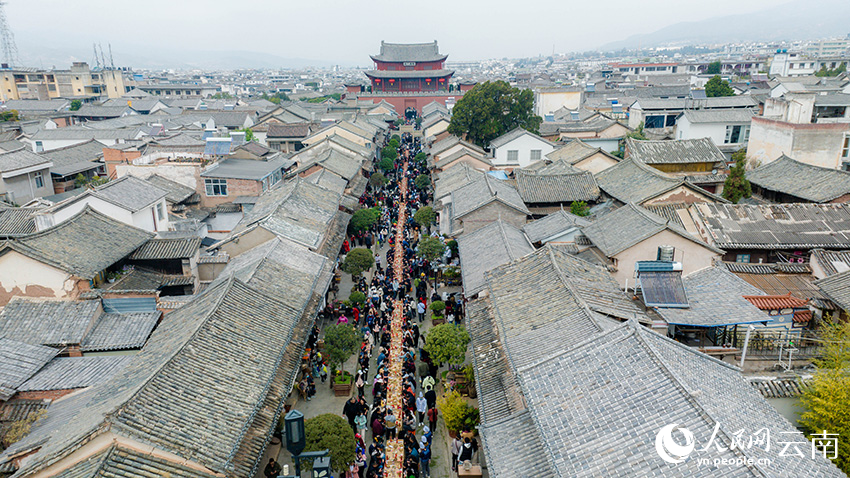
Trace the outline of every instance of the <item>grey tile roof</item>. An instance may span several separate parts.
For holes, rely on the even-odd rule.
[[[105,290],[116,291],[145,291],[150,292],[159,290],[164,287],[170,286],[187,285],[194,285],[194,277],[190,276],[166,274],[136,266],[135,265],[134,269],[122,275],[121,278],[113,283],[102,284],[101,288]]]
[[[485,272],[534,252],[534,248],[521,230],[510,224],[497,220],[473,232],[461,235],[457,238],[463,281],[464,294],[468,297],[473,296],[485,288],[486,284],[484,277]]]
[[[541,242],[547,239],[572,229],[579,228],[589,225],[591,221],[567,212],[562,209],[527,224],[522,228],[529,240],[533,243]]]
[[[0,207],[0,237],[6,238],[23,236],[29,234],[34,233],[36,229],[33,215],[41,209],[37,208],[26,208]]]
[[[141,179],[131,176],[124,176],[124,177],[108,182],[94,189],[91,194],[106,201],[120,206],[130,211],[135,212],[150,206],[166,196],[167,192]]]
[[[632,203],[630,203],[601,217],[583,229],[584,235],[589,238],[592,243],[609,258],[663,231],[667,230],[717,253],[721,252],[692,235],[678,225],[667,220]]]
[[[105,382],[118,372],[132,360],[133,356],[123,356],[85,357],[67,357],[54,359],[18,388],[20,392],[33,391],[43,391],[75,389],[89,387]]]
[[[815,281],[815,285],[831,300],[845,311],[850,311],[850,271],[846,271]]]
[[[110,218],[88,207],[75,216],[57,225],[34,234],[9,241],[6,246],[84,279],[91,279],[99,273],[128,256],[135,250],[152,238],[153,234]]]
[[[90,478],[99,477],[144,478],[158,477],[187,478],[212,478],[216,475],[185,466],[144,453],[134,450],[117,446],[111,446],[72,466],[53,476],[57,478]]]
[[[493,161],[476,151],[463,147],[450,155],[441,157],[435,164],[436,168],[440,169],[444,169],[453,162],[462,157],[468,155],[485,163],[491,165]]]
[[[437,178],[435,181],[435,187],[434,200],[437,202],[450,194],[454,191],[472,182],[486,174],[473,168],[466,163],[461,163],[456,166],[448,169],[437,174]]]
[[[694,124],[713,123],[736,124],[749,124],[754,114],[752,110],[736,108],[734,109],[706,109],[694,110],[690,109],[686,110],[682,113],[690,123]]]
[[[810,248],[850,249],[850,204],[791,204],[749,205],[715,204],[703,203],[694,205],[691,211],[709,239],[716,246],[724,249],[745,248],[772,250]]]
[[[77,301],[33,299],[16,296],[11,299],[0,314],[0,336],[34,345],[50,345],[55,346],[81,344],[86,334],[94,324],[100,305],[98,301]]]
[[[642,207],[647,210],[683,228],[684,228],[684,224],[678,213],[678,211],[687,209],[689,205],[685,203],[668,203],[670,204],[652,205],[643,205]]]
[[[66,107],[70,105],[70,101],[65,99],[35,100],[25,100],[8,100],[4,103],[6,110],[16,110],[21,113],[40,112],[56,112],[66,108]]]
[[[302,313],[235,280],[229,280],[208,288],[189,303],[171,313],[153,334],[146,345],[117,375],[90,390],[61,401],[62,406],[34,428],[31,434],[6,451],[0,460],[16,452],[41,446],[18,473],[24,476],[51,464],[76,450],[85,442],[107,429],[116,434],[174,454],[227,476],[252,476],[282,407],[281,399],[289,392],[297,368],[289,359],[291,340]],[[304,346],[299,335],[297,345]]]
[[[157,138],[152,141],[151,145],[170,146],[201,147],[201,148],[205,146],[205,141],[185,133],[181,132],[165,138]]]
[[[547,165],[546,161],[534,163],[525,169],[534,169],[543,172],[552,164],[562,162],[573,165],[592,155],[600,152],[617,161],[620,159],[611,155],[600,148],[591,146],[579,139],[575,139],[546,155],[546,158],[552,162]]]
[[[234,229],[234,235],[257,226],[262,227],[277,235],[304,245],[314,250],[320,247],[339,209],[340,195],[296,177],[261,195],[251,212],[246,213]]]
[[[87,129],[79,129],[69,127],[49,130],[40,130],[32,135],[32,140],[86,140],[94,139],[105,140],[131,140],[136,138],[140,133],[140,128],[134,128],[108,129],[103,130]]]
[[[527,135],[540,141],[552,145],[549,141],[520,127],[514,129],[490,141],[490,148],[498,148],[522,136]]]
[[[62,176],[66,176],[97,168],[102,164],[96,162],[103,157],[103,144],[92,139],[86,142],[48,151],[40,154],[40,156],[49,160],[54,164],[51,168],[51,173]]]
[[[596,201],[601,194],[592,173],[584,171],[574,173],[546,174],[527,171],[520,169],[515,172],[517,190],[525,203],[570,203],[574,201]]]
[[[687,308],[656,308],[658,314],[670,324],[700,327],[711,327],[727,325],[767,322],[772,318],[742,297],[746,295],[764,295],[764,292],[731,273],[723,267],[710,267],[692,273],[682,278],[689,305]]]
[[[824,458],[777,456],[773,449],[787,439],[780,432],[796,432],[794,426],[785,420],[744,378],[738,369],[630,322],[572,349],[519,370],[520,380],[536,425],[560,476],[582,477],[601,476],[675,476],[714,477],[718,470],[697,464],[700,458],[767,459],[767,464],[756,469],[743,464],[726,467],[722,475],[731,477],[768,476],[841,476],[841,472]],[[686,427],[697,437],[711,437],[716,423],[720,425],[719,441],[726,446],[726,450],[695,451],[687,461],[674,466],[658,458],[654,439],[660,428],[671,423]],[[728,450],[732,434],[739,430],[758,430],[764,427],[771,429],[769,451],[759,447]],[[730,402],[745,404],[749,413],[741,414]]]
[[[688,188],[717,202],[729,202],[724,199],[708,192],[682,179],[671,176],[641,162],[631,159],[627,159],[594,175],[598,185],[608,195],[624,203],[632,202],[640,204],[663,193],[681,186]]]
[[[279,157],[268,161],[247,159],[229,158],[220,161],[201,173],[201,177],[235,179],[260,180],[283,168],[287,159],[282,157]]]
[[[0,337],[0,401],[8,400],[19,388],[25,382],[55,357],[59,353],[59,349],[38,345],[33,345],[6,337]]]
[[[710,138],[706,138],[682,140],[636,140],[632,138],[626,138],[626,157],[645,164],[677,164],[700,163],[716,163],[725,162],[726,158]]]
[[[460,218],[481,207],[492,202],[497,201],[522,213],[530,214],[517,190],[504,182],[486,174],[472,182],[452,192],[452,218]]]
[[[828,276],[834,275],[838,273],[850,270],[850,251],[830,251],[818,248],[812,250],[811,253],[813,257],[818,263],[823,271]]]
[[[764,189],[790,195],[808,201],[816,203],[825,203],[850,193],[850,172],[820,167],[800,162],[784,155],[774,160],[746,173],[746,177],[752,184]]]
[[[145,244],[130,255],[130,260],[152,260],[175,259],[183,259],[192,257],[198,253],[202,239],[196,236],[191,238],[161,239],[152,239]]]
[[[160,311],[145,313],[129,313],[123,314],[105,313],[100,316],[89,333],[84,338],[80,349],[85,352],[138,349],[142,348],[161,317]]]
[[[758,106],[757,100],[748,95],[739,96],[723,97],[716,97],[701,99],[679,98],[639,98],[635,100],[642,110],[683,110],[687,108],[694,109],[752,108]],[[630,106],[634,107],[634,103]]]
[[[347,180],[326,169],[323,168],[316,172],[302,179],[306,181],[324,188],[339,194],[343,194],[348,184]]]
[[[50,160],[37,154],[26,148],[5,152],[0,152],[0,172],[12,172],[20,169],[29,168],[42,165],[45,169],[50,166]]]
[[[565,347],[576,345],[591,335],[604,331],[607,325],[589,307],[587,300],[605,309],[616,309],[622,307],[637,311],[618,288],[611,289],[613,280],[606,270],[585,262],[559,250],[559,246],[549,244],[534,253],[492,270],[485,274],[495,317],[495,323],[499,326],[500,339],[508,351],[508,358],[514,368],[519,368]],[[623,299],[612,299],[619,294]]]
[[[332,278],[333,265],[329,259],[287,239],[274,238],[232,259],[218,277],[217,282],[225,280],[231,276],[235,277],[259,291],[278,298],[282,303],[297,309],[301,309],[314,292],[326,290]]]
[[[439,48],[436,40],[432,43],[420,43],[402,44],[381,42],[380,54],[372,56],[371,58],[378,61],[395,62],[413,61],[414,62],[427,62],[444,60],[448,56],[439,54]]]
[[[459,143],[468,149],[479,152],[481,154],[486,154],[484,150],[478,146],[463,140],[457,136],[449,135],[449,136],[439,141],[432,144],[429,151],[432,156],[441,154],[442,152]]]
[[[354,180],[360,174],[364,164],[364,158],[361,156],[356,156],[345,154],[333,148],[328,148],[327,150],[317,155],[301,164],[296,172],[303,172],[317,165],[334,173],[350,182]]]
[[[104,117],[109,118],[120,117],[129,114],[133,111],[132,108],[126,105],[112,106],[107,106],[88,104],[84,104],[80,109],[71,113],[71,115],[81,117]]]
[[[289,124],[271,123],[268,128],[267,137],[268,139],[275,138],[284,138],[301,139],[305,138],[311,134],[310,123],[293,123]]]
[[[182,202],[190,198],[195,194],[195,190],[189,187],[158,175],[154,174],[144,180],[148,182],[154,186],[166,192],[166,200],[169,202],[174,204]]]

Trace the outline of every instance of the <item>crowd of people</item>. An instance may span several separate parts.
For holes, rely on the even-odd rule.
[[[430,198],[428,190],[418,190],[412,180],[420,174],[428,174],[427,166],[410,160],[420,151],[419,141],[406,137],[398,149],[399,154],[392,171],[386,171],[387,184],[369,188],[359,200],[364,207],[381,209],[380,219],[369,230],[359,231],[347,239],[347,246],[361,245],[371,249],[373,244],[377,246],[375,269],[370,281],[362,277],[354,287],[365,295],[366,303],[361,310],[355,308],[345,315],[347,322],[356,326],[362,335],[355,381],[356,392],[345,404],[342,412],[355,434],[357,443],[354,463],[349,468],[349,476],[383,478],[387,467],[387,442],[398,439],[404,446],[404,477],[429,477],[433,431],[437,421],[435,381],[438,365],[432,362],[423,348],[425,339],[419,327],[429,300],[427,278],[431,271],[431,264],[416,257],[415,249],[421,233],[413,218],[417,209],[429,203]],[[402,398],[400,409],[395,409],[387,402],[390,377],[390,344],[392,336],[392,317],[396,307],[400,307],[403,318],[402,332],[402,352],[399,356],[403,362],[401,382]],[[402,274],[397,275],[394,262],[398,248],[403,258]],[[407,196],[402,198],[400,185],[407,176]],[[379,250],[382,244],[389,246],[383,258]],[[371,394],[365,391],[371,380]],[[401,234],[398,241],[396,233],[400,228]],[[374,371],[370,368],[374,357]]]

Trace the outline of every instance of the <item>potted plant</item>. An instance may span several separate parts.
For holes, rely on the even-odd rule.
[[[432,325],[438,325],[445,324],[445,318],[443,313],[446,307],[445,303],[442,301],[433,301],[429,307],[432,312]]]
[[[348,465],[355,460],[356,440],[352,429],[345,418],[338,415],[328,413],[304,420],[305,434],[305,445],[304,452],[329,450],[332,471],[340,472],[348,469]],[[308,470],[313,469],[309,459],[303,466]],[[283,415],[280,421],[283,422]]]
[[[332,385],[336,396],[346,396],[350,394],[352,386],[353,378],[351,374],[345,371],[343,367],[348,358],[357,350],[359,340],[358,335],[353,326],[344,323],[330,326],[325,331],[325,347],[329,363],[334,371],[332,378]]]
[[[474,430],[479,423],[480,419],[479,409],[468,404],[466,400],[456,391],[450,391],[437,399],[437,406],[443,418],[450,435],[455,438],[463,429]]]
[[[469,364],[463,368],[463,372],[465,380],[466,380],[467,394],[470,398],[477,398],[477,390],[475,386],[475,382],[474,367],[470,364]]]

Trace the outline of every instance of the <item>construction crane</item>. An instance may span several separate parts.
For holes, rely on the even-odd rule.
[[[15,42],[14,35],[8,24],[4,8],[7,2],[0,1],[0,40],[2,40],[3,57],[4,61],[9,67],[13,66],[20,66],[20,62],[18,54],[18,50]]]

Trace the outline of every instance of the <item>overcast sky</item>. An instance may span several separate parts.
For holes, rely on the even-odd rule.
[[[8,21],[17,38],[21,56],[34,66],[59,59],[92,60],[92,42],[111,43],[116,64],[123,64],[122,53],[129,55],[166,50],[173,52],[248,50],[285,57],[369,66],[369,55],[378,52],[380,41],[407,43],[438,40],[442,52],[450,54],[449,60],[470,60],[507,57],[527,57],[554,52],[583,51],[639,33],[648,33],[677,22],[699,20],[728,14],[754,12],[778,3],[774,0],[489,0],[485,1],[325,0],[147,0],[143,2],[119,0],[7,0],[6,10]]]

